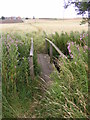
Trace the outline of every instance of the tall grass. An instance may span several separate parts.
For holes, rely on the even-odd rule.
[[[20,101],[18,102],[24,101],[25,103],[26,99],[28,99],[32,100],[33,98],[33,92],[34,88],[32,86],[32,80],[30,76],[29,61],[29,57],[30,47],[31,39],[26,37],[26,35],[12,34],[6,33],[8,34],[3,34],[1,40],[2,38],[2,80],[3,102],[3,117],[13,117],[17,115],[18,114],[15,114],[14,110],[12,111],[13,108],[11,104],[12,104],[12,100],[16,104],[17,99]],[[40,70],[37,63],[37,56],[35,50],[34,53],[34,68],[35,75],[39,74],[39,70]],[[15,98],[16,96],[16,101],[14,100]],[[25,104],[24,102],[23,106]]]
[[[88,46],[87,48],[88,42],[88,34],[84,32],[83,31],[81,35],[79,32],[72,32],[69,34],[62,32],[61,34],[57,33],[50,35],[46,36],[51,40],[52,40],[67,57],[68,58],[67,60],[62,57],[59,58],[59,55],[55,52],[57,51],[53,50],[54,54],[54,57],[57,57],[57,63],[59,67],[60,72],[58,72],[55,68],[55,71],[51,74],[51,78],[52,80],[50,86],[47,88],[46,84],[44,80],[40,79],[39,75],[40,71],[40,67],[37,62],[37,53],[44,53],[45,51],[45,39],[46,33],[41,34],[38,32],[34,32],[32,33],[27,33],[20,35],[18,33],[12,34],[4,34],[2,37],[2,53],[3,51],[2,58],[2,74],[3,102],[3,117],[25,117],[48,118],[48,119],[53,117],[54,119],[57,118],[87,118],[89,113],[88,112],[87,108],[88,108],[87,104],[88,96],[88,79],[87,75],[88,71]],[[34,81],[32,81],[29,72],[29,65],[28,60],[30,48],[30,38],[33,37],[34,39],[34,71],[36,76]],[[48,50],[49,52],[49,48],[48,46]]]
[[[80,41],[80,33],[76,40],[73,37],[74,41],[70,40],[68,40],[69,45],[70,45],[68,52],[69,54],[69,50],[70,50],[73,56],[73,58],[72,59],[68,59],[66,60],[62,57],[59,59],[57,61],[60,68],[60,73],[59,73],[56,71],[51,75],[52,81],[53,79],[52,83],[48,89],[45,89],[45,95],[42,100],[41,98],[43,97],[39,96],[40,98],[37,109],[36,107],[35,113],[36,117],[53,118],[51,117],[58,118],[88,118],[89,111],[88,110],[88,103],[87,105],[88,99],[88,61],[88,57],[87,38],[87,34],[86,32],[86,37],[84,36],[82,39],[82,41]],[[59,46],[62,40],[64,42],[62,38],[62,35],[65,40],[69,35],[65,33],[67,36],[65,39],[62,33],[60,37],[56,32],[55,35],[52,35],[54,39],[55,44]],[[66,40],[65,42],[66,43],[62,45],[67,45],[67,44]],[[83,40],[85,40],[83,45],[82,42]],[[69,46],[62,46],[67,48]],[[72,31],[71,34],[73,34]],[[79,38],[79,43],[78,41]],[[60,46],[58,47],[61,48]],[[85,33],[83,34],[85,35]],[[58,44],[57,43],[58,40]]]
[[[88,32],[84,32],[84,31],[81,33],[80,33],[77,31],[73,32],[72,30],[70,33],[70,34],[65,33],[67,32],[63,32],[60,34],[56,32],[55,33],[48,36],[47,36],[53,43],[54,41],[54,43],[62,52],[64,54],[67,56],[69,55],[69,52],[67,46],[68,48],[68,43],[71,42],[72,42],[72,45],[74,41],[77,45],[84,47],[84,48],[88,46]],[[55,50],[53,50],[54,54],[54,56],[58,55]]]

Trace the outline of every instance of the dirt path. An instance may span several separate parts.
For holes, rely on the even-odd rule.
[[[46,91],[50,85],[52,81],[50,77],[50,75],[53,71],[54,70],[53,66],[50,62],[50,58],[48,54],[37,54],[38,60],[38,64],[39,64],[41,69],[41,73],[38,82],[39,80],[38,88],[40,88],[40,90],[37,94],[35,93],[34,97],[33,95],[34,100],[31,106],[30,105],[30,110],[26,113],[28,114],[24,116],[28,117],[29,113],[31,114],[31,118],[37,118],[37,113],[39,108],[40,110],[41,106],[40,102],[45,96]]]
[[[39,54],[37,55],[38,57],[38,64],[40,65],[41,69],[41,76],[45,81],[46,82],[50,82],[51,78],[50,79],[50,75],[53,71],[53,66],[50,62],[50,58],[48,54]]]
[[[38,26],[37,26],[34,24],[30,23],[31,26],[32,24],[32,27],[36,28],[40,33],[42,30],[42,28]]]

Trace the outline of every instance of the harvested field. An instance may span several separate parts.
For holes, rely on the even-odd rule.
[[[70,31],[77,31],[82,32],[84,29],[84,31],[88,31],[88,24],[80,25],[80,23],[81,19],[73,19],[61,20],[57,20],[41,19],[31,19],[29,20],[24,20],[24,22],[22,23],[16,23],[12,24],[14,23],[8,24],[0,24],[0,31],[5,32],[17,32],[15,31],[22,32],[28,32],[37,31],[41,32],[46,31],[44,32],[50,33],[59,32],[59,33],[63,31],[66,32],[70,33]]]

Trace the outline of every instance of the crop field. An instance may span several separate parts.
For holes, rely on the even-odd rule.
[[[87,31],[88,29],[88,24],[82,25],[80,25],[80,23],[81,19],[77,19],[73,20],[75,19],[63,20],[47,20],[49,19],[45,20],[44,19],[42,20],[36,19],[34,20],[24,20],[24,23],[20,23],[8,24],[0,24],[0,31],[9,32],[9,31],[12,32],[16,32],[14,31],[21,32],[19,31],[23,32],[27,32],[38,31],[44,31],[48,33],[59,32],[59,33],[63,31],[65,32],[69,32],[68,33],[73,30],[73,31],[77,31],[82,32],[82,30],[83,30]]]
[[[35,19],[33,20],[25,20],[24,23],[4,24],[0,24],[0,41],[2,41],[2,59],[0,54],[0,61],[2,64],[2,117],[5,118],[53,118],[88,118],[89,113],[88,106],[88,49],[88,24],[83,25],[79,25],[80,23],[80,19],[70,20],[41,20]],[[61,58],[53,48],[53,59],[59,68],[55,67],[54,62],[53,63],[54,70],[50,76],[52,82],[49,84],[43,79],[40,78],[40,74],[41,70],[39,63],[38,65],[37,53],[41,53],[45,54],[45,39],[46,35],[49,40],[50,40],[57,46],[66,57],[66,60],[62,55]],[[34,48],[34,57],[33,55],[34,70],[35,76],[33,81],[30,75],[29,60],[29,56],[31,43],[31,38],[33,38]],[[48,53],[50,52],[49,45],[47,43],[47,49]]]

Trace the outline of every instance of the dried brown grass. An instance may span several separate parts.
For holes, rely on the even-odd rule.
[[[72,31],[77,31],[81,32],[82,30],[87,31],[88,31],[88,24],[80,25],[80,23],[81,19],[77,19],[61,20],[49,20],[41,19],[37,19],[33,20],[32,19],[28,20],[25,20],[24,23],[4,24],[0,24],[0,32],[25,32],[40,31],[40,32],[44,31],[48,33],[50,33],[59,32],[59,33],[63,31],[66,32],[70,33],[68,32]]]

